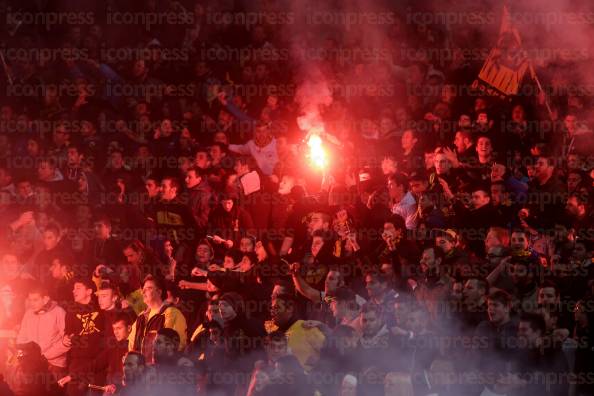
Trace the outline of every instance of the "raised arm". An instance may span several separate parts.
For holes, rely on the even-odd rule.
[[[299,264],[294,262],[291,266],[291,270],[292,278],[295,288],[298,292],[309,300],[313,302],[317,303],[321,302],[321,292],[307,284],[298,272],[299,270]]]

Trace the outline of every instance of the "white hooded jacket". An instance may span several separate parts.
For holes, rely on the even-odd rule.
[[[30,309],[25,312],[16,341],[19,345],[21,343],[34,342],[40,346],[42,353],[51,365],[59,367],[66,367],[66,355],[69,349],[62,342],[65,326],[65,311],[55,301],[51,301],[43,310],[36,312]]]

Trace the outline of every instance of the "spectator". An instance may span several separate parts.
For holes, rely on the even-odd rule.
[[[87,370],[87,366],[94,360],[101,350],[106,347],[107,331],[102,313],[98,309],[93,297],[96,287],[92,281],[83,278],[79,278],[74,281],[73,291],[74,303],[69,305],[66,311],[64,336],[62,342],[65,347],[70,349],[67,375],[58,380],[58,385],[65,387],[67,395],[84,395],[87,390],[88,384],[102,383],[105,375],[105,370],[91,371]]]
[[[128,351],[128,338],[131,328],[131,319],[129,315],[124,314],[120,314],[113,319],[113,324],[108,324],[106,328],[111,327],[112,335],[109,336],[109,341],[96,357],[88,363],[86,370],[93,372],[106,371],[105,383],[104,387],[107,393],[114,393],[123,380],[123,361],[125,356]]]
[[[487,317],[487,297],[489,294],[489,286],[487,282],[484,278],[470,278],[464,283],[463,298],[463,315],[467,316],[462,321],[470,328],[474,328],[483,321],[488,319]]]
[[[389,288],[388,282],[385,276],[375,271],[367,272],[364,277],[366,290],[368,297],[368,301],[382,307],[387,312],[391,312],[395,302],[399,296],[399,293]]]
[[[199,230],[206,230],[208,226],[209,213],[213,206],[213,196],[211,188],[201,172],[198,168],[189,168],[186,174],[185,181],[187,189],[188,189],[190,206],[192,210],[196,224]]]
[[[413,273],[412,268],[417,265],[418,253],[418,249],[416,245],[408,239],[406,232],[405,224],[401,216],[393,215],[384,220],[383,226],[382,239],[384,244],[379,247],[381,256],[389,257],[397,280],[399,280],[397,288],[401,290],[406,289],[405,281]]]
[[[402,157],[399,162],[400,171],[408,175],[415,171],[419,170],[422,166],[422,143],[419,138],[419,133],[413,129],[408,129],[403,132],[401,137]]]
[[[455,230],[450,229],[445,230],[438,230],[434,233],[435,245],[442,250],[445,255],[442,264],[445,268],[447,273],[454,274],[454,275],[468,273],[469,272],[470,261],[468,255],[464,250],[457,246],[459,241],[459,237]]]
[[[475,151],[474,147],[474,143],[471,132],[467,130],[460,130],[455,133],[454,144],[456,150],[456,154],[459,162],[464,165],[469,165],[475,161],[476,161]]]
[[[102,311],[107,321],[107,327],[108,327],[114,324],[114,320],[123,314],[131,317],[135,316],[133,309],[130,306],[122,307],[122,303],[117,285],[112,281],[108,279],[99,279],[98,289],[96,293],[98,305]]]
[[[107,216],[101,216],[96,218],[94,223],[95,237],[88,242],[87,246],[85,246],[85,255],[90,265],[105,265],[113,270],[124,261],[121,244],[111,233],[111,222]]]
[[[147,305],[147,309],[139,315],[132,327],[129,338],[129,350],[141,352],[144,356],[147,362],[153,362],[153,344],[156,332],[162,328],[170,328],[175,330],[179,334],[180,342],[179,349],[185,348],[186,342],[186,334],[187,328],[186,321],[182,313],[176,308],[168,305],[164,303],[166,296],[166,288],[163,280],[159,278],[148,275],[144,280],[142,284],[143,301]]]
[[[405,221],[407,229],[416,229],[416,202],[412,194],[408,190],[408,183],[406,177],[396,174],[388,177],[388,190],[392,205],[392,213],[401,216]]]
[[[210,234],[217,236],[222,240],[218,239],[214,242],[223,243],[228,249],[239,244],[240,237],[245,235],[254,229],[252,218],[248,212],[237,205],[235,197],[231,195],[222,195],[219,200],[219,204],[209,215]]]
[[[569,368],[561,350],[549,345],[545,345],[544,332],[545,334],[545,321],[543,317],[538,314],[524,314],[519,318],[518,333],[519,352],[516,362],[517,366],[515,375],[519,376],[519,381],[510,383],[511,391],[522,392],[559,395],[564,393],[569,385],[563,379]],[[558,383],[554,384],[540,384],[528,381],[529,375],[535,372],[546,373],[559,379]]]
[[[417,284],[414,290],[416,298],[427,306],[431,314],[434,320],[441,314],[451,288],[452,280],[445,270],[442,266],[442,262],[444,255],[442,251],[436,247],[429,247],[424,250],[421,256],[420,267],[420,272]]]
[[[55,301],[51,300],[48,292],[42,285],[37,285],[29,289],[28,294],[28,299],[29,309],[25,312],[16,341],[20,344],[25,344],[33,342],[39,346],[42,355],[47,359],[49,371],[53,374],[55,382],[66,375],[67,352],[70,349],[61,342],[64,336],[66,312]]]
[[[61,307],[65,308],[72,302],[72,291],[74,284],[74,275],[72,263],[63,259],[57,257],[52,260],[49,271],[51,280],[48,285],[50,295],[51,299],[57,302]]]
[[[241,389],[247,387],[248,384],[240,381],[242,374],[246,376],[251,370],[256,360],[260,359],[263,351],[263,338],[265,333],[262,322],[247,317],[246,308],[242,297],[238,294],[234,292],[222,294],[219,300],[219,308],[223,324],[222,339],[225,346],[225,350],[220,352],[224,354],[221,359],[224,363],[223,370],[232,374],[236,380],[231,383],[227,383],[225,388],[230,389]],[[219,382],[217,385],[226,385]]]
[[[185,243],[183,244],[191,245],[197,236],[196,223],[192,213],[179,196],[181,192],[181,187],[176,179],[172,177],[167,177],[162,179],[161,184],[161,199],[156,204],[152,213],[149,214],[155,225],[159,236],[164,239],[168,239],[174,241],[178,244]]]
[[[271,314],[272,322],[278,329],[286,334],[288,338],[288,345],[294,355],[298,360],[302,368],[307,372],[311,371],[319,359],[319,355],[325,339],[324,334],[316,328],[305,328],[303,320],[299,318],[299,314],[297,311],[296,301],[292,296],[285,294],[281,294],[272,297]]]
[[[153,390],[164,394],[179,395],[186,395],[194,390],[193,372],[193,366],[185,365],[192,362],[179,355],[180,345],[180,341],[179,334],[174,330],[170,328],[161,328],[157,332],[153,347],[155,376],[161,379],[154,387]]]
[[[358,320],[360,308],[357,298],[358,297],[353,291],[348,288],[343,286],[338,288],[334,293],[334,295],[330,303],[330,309],[337,326],[349,326],[354,329],[360,330]]]
[[[139,240],[135,240],[125,246],[123,250],[123,254],[127,261],[126,267],[129,268],[129,273],[134,278],[127,281],[134,284],[138,283],[140,287],[140,281],[148,275],[162,275],[163,265],[159,260],[155,253],[151,249],[144,246]]]
[[[47,361],[42,354],[39,346],[34,342],[30,342],[17,345],[17,363],[11,373],[9,378],[10,386],[15,396],[32,396],[36,395],[43,396],[49,396],[54,395],[58,392],[55,380],[49,370]]]
[[[160,192],[161,187],[159,181],[155,175],[151,174],[145,178],[144,184],[146,196],[146,200],[145,207],[143,211],[145,213],[151,213],[154,211],[154,207],[159,200]]]
[[[251,155],[255,160],[259,168],[265,176],[270,176],[271,175],[278,160],[276,150],[276,141],[270,132],[268,125],[263,123],[256,123],[254,130],[253,139],[242,145],[237,145],[233,144],[229,145],[229,151],[244,155]]]
[[[357,349],[355,353],[359,358],[360,372],[365,373],[361,385],[367,394],[377,394],[381,382],[372,380],[372,376],[376,376],[383,379],[387,370],[391,365],[389,356],[394,345],[390,336],[390,332],[383,316],[381,307],[369,301],[362,307],[360,315],[360,324],[362,332],[359,340]]]
[[[59,225],[55,223],[50,223],[45,228],[43,232],[43,249],[37,254],[33,260],[32,273],[37,279],[44,281],[48,279],[49,275],[49,268],[55,258],[60,258],[67,261],[66,257],[70,254],[64,243],[61,243],[63,235]]]
[[[512,357],[514,351],[510,340],[514,340],[517,333],[518,324],[516,320],[511,318],[511,309],[512,305],[511,296],[507,293],[503,291],[494,291],[487,297],[487,309],[489,320],[481,322],[477,327],[474,334],[485,338],[487,345],[486,351],[476,350],[477,358],[476,367],[482,371],[492,370],[490,372],[503,376],[510,374],[510,370],[506,368],[505,362]],[[487,389],[500,390],[504,384],[491,380],[484,384]]]
[[[123,362],[123,374],[124,372],[123,380],[121,387],[117,387],[118,394],[125,395],[134,395],[148,392],[150,388],[150,382],[148,379],[148,372],[144,357],[145,356],[138,352],[129,351],[124,356],[122,360]]]

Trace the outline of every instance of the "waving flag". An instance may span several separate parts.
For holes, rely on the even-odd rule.
[[[479,74],[472,86],[490,95],[504,98],[513,95],[517,94],[522,80],[529,67],[529,61],[526,53],[522,48],[522,44],[520,36],[517,30],[513,27],[510,13],[505,5],[503,9],[502,21],[497,45],[492,49]]]

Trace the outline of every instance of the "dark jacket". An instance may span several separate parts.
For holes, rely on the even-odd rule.
[[[456,215],[456,226],[461,237],[467,242],[469,249],[479,257],[485,257],[485,252],[484,241],[490,227],[495,226],[505,226],[501,218],[497,218],[495,208],[489,203],[477,209],[466,209],[459,201],[455,201],[454,208]]]
[[[523,379],[529,382],[526,385],[520,388],[513,390],[509,395],[516,396],[547,395],[566,396],[569,394],[569,388],[570,380],[568,379],[569,367],[565,356],[560,348],[542,347],[544,348],[520,348],[517,352],[514,371]],[[541,381],[534,380],[541,375],[549,380]]]
[[[31,275],[43,282],[48,281],[50,276],[49,270],[53,260],[57,258],[63,263],[65,262],[71,262],[72,255],[70,250],[66,247],[64,243],[59,243],[57,246],[49,250],[43,250],[38,253],[34,259],[31,270]]]
[[[50,296],[52,300],[56,301],[61,307],[65,309],[72,304],[73,297],[72,294],[73,285],[74,285],[72,273],[68,273],[65,278],[57,280],[53,278],[46,283],[48,290]]]
[[[418,264],[420,253],[418,248],[414,242],[403,238],[398,244],[394,251],[390,251],[383,242],[372,257],[385,257],[389,259],[392,265],[397,282],[395,286],[398,291],[408,290],[407,280],[415,275]]]
[[[495,326],[492,322],[488,321],[481,322],[477,327],[474,334],[475,337],[479,337],[480,341],[479,347],[473,349],[464,363],[469,365],[467,368],[472,371],[477,369],[481,371],[494,374],[491,379],[494,379],[499,375],[505,375],[511,373],[512,369],[511,361],[516,351],[514,340],[517,340],[517,335],[518,323],[513,319],[500,326]],[[492,389],[493,383],[489,379],[485,385]]]
[[[159,237],[169,239],[178,244],[186,243],[191,244],[197,237],[197,228],[195,219],[191,209],[180,199],[177,198],[170,201],[161,200],[155,206],[150,216],[156,227]]]
[[[180,310],[171,305],[164,304],[158,312],[149,319],[150,309],[149,307],[137,317],[135,324],[135,330],[133,330],[134,337],[133,344],[133,350],[141,352],[145,357],[147,363],[153,362],[153,343],[159,330],[165,327],[167,320],[183,325],[183,331],[175,329],[178,333],[182,342],[182,347],[185,347],[186,329],[185,319]]]
[[[94,238],[86,243],[84,249],[84,255],[89,265],[94,269],[97,265],[102,264],[106,265],[113,269],[125,261],[122,252],[122,247],[120,241],[113,237],[111,237],[104,241]]]
[[[246,234],[250,230],[254,230],[254,224],[250,215],[247,211],[235,205],[233,207],[230,212],[225,211],[219,204],[210,214],[209,223],[209,233],[211,234],[218,235],[225,239],[229,239],[238,242],[241,236]]]
[[[122,383],[123,373],[122,357],[128,352],[128,342],[126,339],[118,342],[112,337],[103,350],[96,356],[96,358],[87,362],[86,370],[93,372],[106,372],[105,384],[110,384],[119,385]]]
[[[262,322],[260,321],[246,318],[244,314],[240,313],[231,321],[225,324],[223,330],[223,338],[225,346],[225,358],[228,368],[243,372],[248,372],[253,368],[253,364],[257,358],[262,358],[261,354],[263,350],[262,345],[263,339],[266,333]]]
[[[212,189],[206,180],[202,180],[199,184],[188,191],[188,205],[191,210],[197,226],[199,230],[206,231],[208,224],[209,215],[212,207],[214,206]]]
[[[10,369],[7,376],[7,381],[12,391],[5,393],[2,385],[0,382],[0,395],[4,395],[8,396],[12,395],[17,396],[56,396],[60,394],[59,389],[49,370],[49,365],[46,359],[44,358],[38,345],[33,342],[17,345],[17,347],[22,353],[15,366]]]
[[[528,206],[531,216],[527,221],[529,225],[536,228],[541,227],[549,228],[556,224],[563,224],[564,208],[566,197],[566,186],[554,175],[545,183],[541,186],[535,181],[530,184],[528,192]]]
[[[155,382],[151,385],[150,395],[163,395],[180,396],[191,395],[196,393],[195,377],[194,368],[179,364],[179,359],[183,356],[176,354],[165,362],[158,362],[152,367],[155,378]]]
[[[245,390],[249,381],[249,376],[256,361],[264,359],[262,343],[265,333],[262,322],[246,318],[243,313],[239,313],[233,320],[225,324],[222,333],[222,346],[211,348],[207,356],[206,367],[211,376],[208,386],[212,394],[236,395],[239,388]],[[238,379],[233,381],[225,380],[225,378],[233,378]]]
[[[89,370],[88,367],[106,346],[107,332],[112,330],[105,328],[105,320],[101,312],[92,301],[91,303],[86,305],[75,303],[71,304],[67,310],[65,328],[65,335],[72,335],[72,346],[70,350],[69,357],[68,373],[73,379],[67,386],[67,395],[84,395],[88,384],[100,384],[105,381],[106,369]]]

